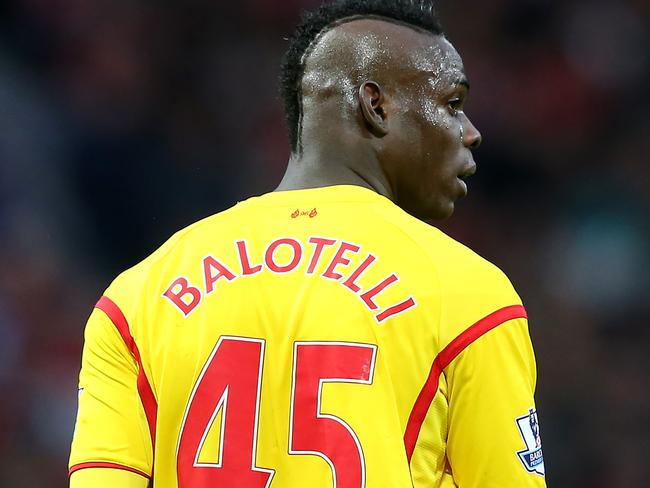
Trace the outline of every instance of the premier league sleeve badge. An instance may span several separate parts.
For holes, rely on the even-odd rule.
[[[539,428],[537,413],[535,409],[531,407],[528,414],[517,418],[516,423],[527,448],[516,452],[525,468],[528,472],[537,474],[543,476],[545,475],[545,470],[542,449],[542,445]]]

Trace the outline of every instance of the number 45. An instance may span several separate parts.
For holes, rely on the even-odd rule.
[[[257,437],[265,342],[261,339],[222,336],[214,348],[193,389],[183,420],[177,448],[177,471],[179,488],[197,487],[234,486],[241,488],[269,488],[275,471],[256,466]],[[349,425],[341,418],[321,412],[321,395],[324,382],[371,384],[373,379],[377,345],[336,342],[295,342],[294,348],[292,394],[289,429],[289,454],[319,456],[327,462],[331,469],[335,488],[364,488],[366,473],[363,451],[358,437]],[[212,425],[220,413],[221,423],[218,461],[209,463],[198,461]]]

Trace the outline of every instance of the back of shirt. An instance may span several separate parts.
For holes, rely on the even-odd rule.
[[[155,487],[409,487],[455,486],[470,487],[544,486],[544,467],[534,402],[535,366],[523,307],[507,279],[498,269],[437,230],[410,217],[385,198],[363,188],[342,186],[270,194],[249,200],[181,231],[147,260],[120,276],[101,298],[88,323],[80,383],[80,404],[70,463],[71,471],[92,467],[117,467],[154,479]]]

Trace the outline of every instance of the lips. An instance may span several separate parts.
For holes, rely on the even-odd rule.
[[[476,173],[477,167],[477,165],[473,162],[469,163],[458,176],[459,179],[464,180],[472,176]]]
[[[471,162],[458,174],[457,179],[460,185],[461,191],[461,197],[467,196],[468,190],[467,184],[465,180],[472,176],[476,173],[477,167],[475,163]]]

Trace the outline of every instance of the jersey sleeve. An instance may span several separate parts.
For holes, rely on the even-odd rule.
[[[71,476],[70,481],[70,488],[113,488],[117,487],[124,488],[147,488],[149,485],[149,480],[137,474],[121,469],[94,468],[92,469],[83,469],[75,471]]]
[[[69,463],[70,473],[86,468],[115,468],[125,470],[147,478],[151,478],[153,459],[152,442],[146,415],[138,389],[138,362],[118,326],[103,309],[95,308],[86,326],[82,364],[79,383],[79,404]]]
[[[544,468],[538,422],[534,402],[534,393],[536,381],[536,366],[524,310],[519,304],[489,315],[459,336],[458,341],[463,350],[445,369],[449,407],[449,424],[447,454],[455,482],[459,488],[506,488],[545,487]]]

